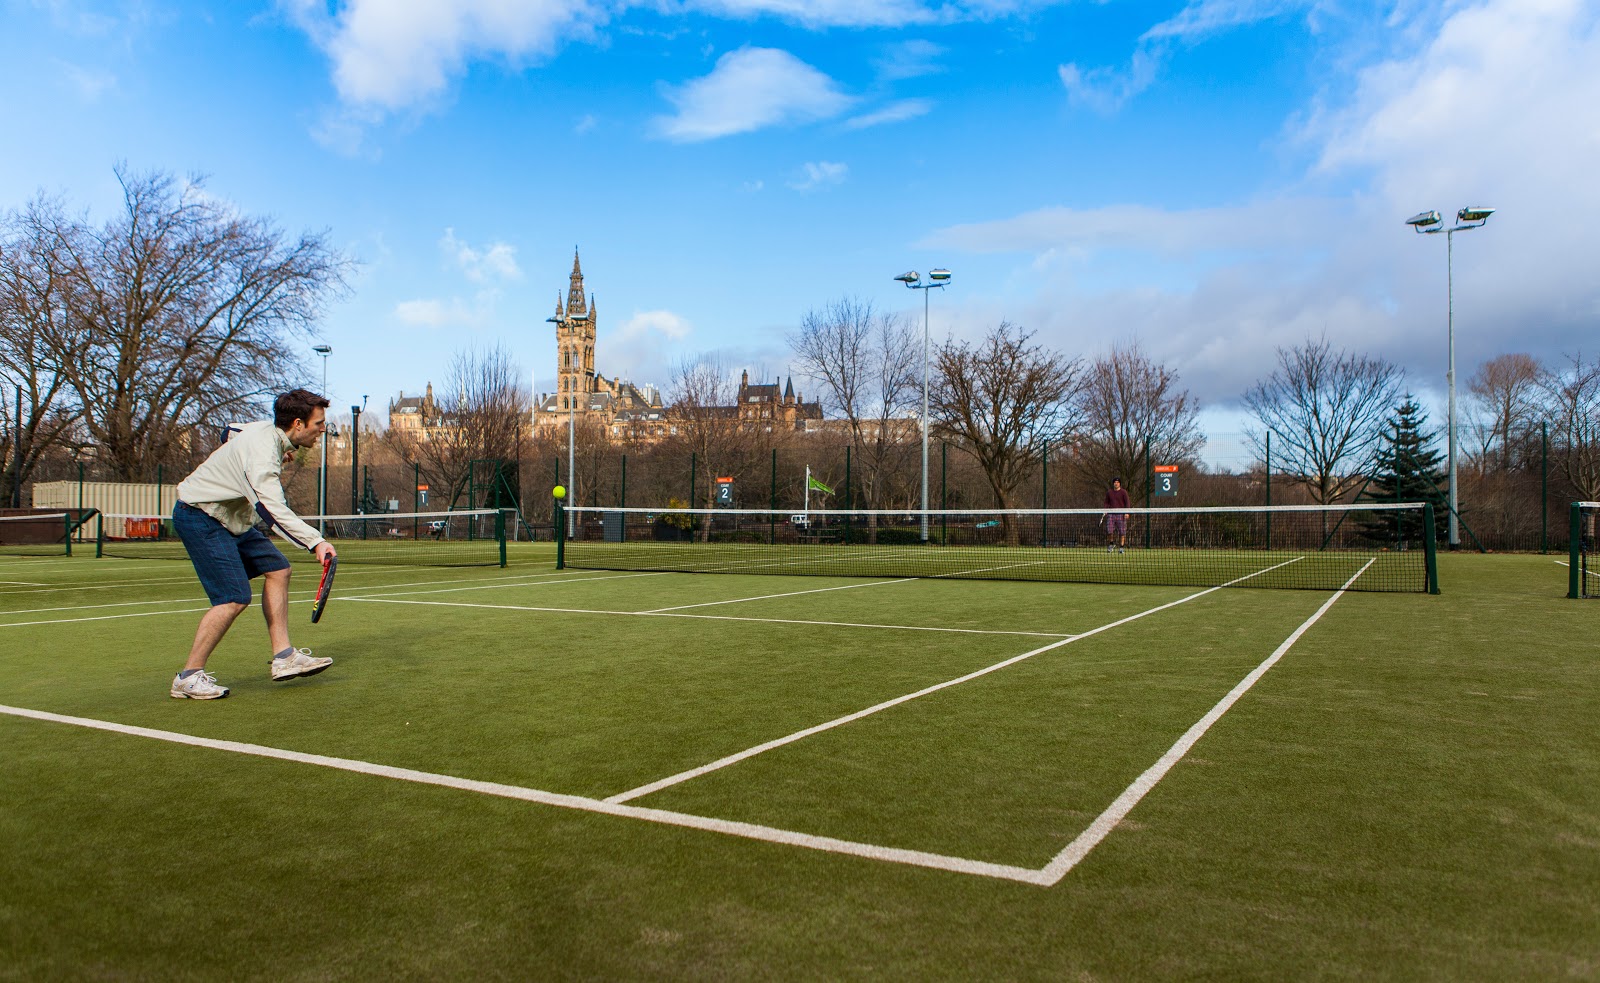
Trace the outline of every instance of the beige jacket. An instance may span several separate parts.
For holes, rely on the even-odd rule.
[[[280,479],[284,455],[295,448],[285,433],[269,421],[259,421],[230,429],[230,438],[213,452],[197,469],[177,486],[179,500],[212,515],[236,536],[248,531],[258,519],[290,543],[312,552],[324,539],[290,509],[286,501]]]

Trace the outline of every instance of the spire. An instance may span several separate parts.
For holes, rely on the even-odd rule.
[[[556,306],[554,315],[557,321],[563,320],[565,316],[561,297],[558,290]]]
[[[585,294],[583,278],[577,248],[575,247],[573,270],[570,277],[567,303],[568,315],[575,319],[585,317],[587,311],[585,303]]]
[[[786,403],[792,400],[794,395],[792,384],[792,375],[786,379],[784,394],[784,399]]]

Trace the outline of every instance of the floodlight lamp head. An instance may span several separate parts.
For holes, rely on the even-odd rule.
[[[931,280],[941,282],[950,280],[952,275],[950,271],[945,269],[940,268],[931,270],[928,275]]]
[[[332,350],[331,346],[324,344],[320,344],[313,347],[313,351],[320,355],[325,356],[331,354]]]
[[[1431,227],[1441,225],[1442,219],[1437,211],[1431,210],[1426,212],[1419,213],[1406,220],[1405,224],[1412,226],[1416,232],[1424,232],[1429,231]]]
[[[1458,221],[1465,223],[1476,223],[1481,224],[1486,222],[1487,218],[1495,212],[1494,208],[1479,206],[1469,206],[1459,210],[1457,214]]]
[[[909,271],[894,278],[895,280],[903,283],[910,287],[920,281],[920,274],[915,271]]]

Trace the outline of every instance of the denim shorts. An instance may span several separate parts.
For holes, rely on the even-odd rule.
[[[182,541],[212,606],[230,603],[249,605],[252,597],[250,579],[266,573],[290,568],[289,561],[264,533],[253,527],[242,535],[234,535],[213,516],[180,501],[175,507],[172,518],[175,530]]]

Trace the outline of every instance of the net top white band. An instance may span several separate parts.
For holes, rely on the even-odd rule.
[[[1141,507],[1054,509],[991,509],[979,508],[934,510],[900,509],[875,510],[811,509],[656,508],[589,506],[566,506],[568,511],[578,513],[615,513],[656,516],[663,515],[760,516],[784,517],[798,515],[828,517],[860,517],[872,515],[891,518],[950,517],[979,515],[986,516],[1101,516],[1109,514],[1125,515],[1248,514],[1264,515],[1315,512],[1336,513],[1366,511],[1422,511],[1426,503],[1374,503],[1332,505],[1234,506],[1148,508]]]
[[[299,517],[305,522],[313,524],[319,521],[391,521],[456,519],[482,517],[493,517],[500,512],[514,510],[476,509],[449,511],[404,513],[388,512],[342,515],[304,515]],[[103,513],[105,519],[122,520],[167,519],[171,516],[154,514],[127,514]]]

